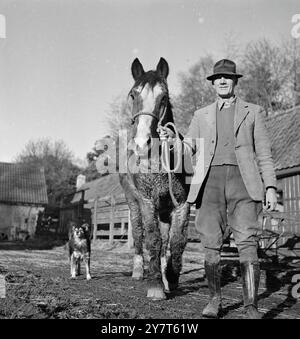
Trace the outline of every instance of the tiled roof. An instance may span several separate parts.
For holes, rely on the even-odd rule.
[[[0,202],[9,203],[21,203],[30,204],[43,205],[48,203],[47,192],[44,171],[42,168],[13,163],[0,163]]]
[[[282,113],[279,113],[266,119],[266,125],[268,130],[272,145],[272,152],[275,164],[276,170],[291,168],[296,166],[300,166],[300,105],[294,109],[292,109]]]
[[[84,195],[85,200],[92,201],[97,197],[102,198],[112,195],[118,197],[123,196],[124,192],[119,182],[119,174],[110,174],[100,178],[84,184],[80,188],[80,190],[85,190],[85,197]],[[81,197],[81,193],[76,193],[73,198],[72,203],[79,201]]]

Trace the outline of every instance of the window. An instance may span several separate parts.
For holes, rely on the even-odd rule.
[[[97,227],[97,231],[103,230],[105,231],[109,231],[110,224],[109,223],[105,223],[103,224],[98,224]]]

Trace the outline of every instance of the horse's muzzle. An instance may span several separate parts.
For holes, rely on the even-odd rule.
[[[148,154],[150,145],[151,145],[151,139],[149,136],[147,139],[143,139],[137,138],[133,141],[135,141],[135,153],[140,156],[146,156],[144,155]]]

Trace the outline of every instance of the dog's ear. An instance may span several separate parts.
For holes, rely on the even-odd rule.
[[[84,223],[82,226],[83,229],[87,232],[91,231],[90,230],[90,225],[88,223]]]
[[[69,223],[68,230],[69,228],[69,232],[74,232],[75,229],[77,225],[76,224],[74,221],[70,221]]]

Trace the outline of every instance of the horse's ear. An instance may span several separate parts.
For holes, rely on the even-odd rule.
[[[156,69],[160,76],[166,79],[168,77],[169,71],[169,67],[167,61],[163,58],[161,57],[158,64]]]
[[[143,67],[138,58],[136,58],[133,62],[131,68],[132,75],[135,81],[145,73]]]

